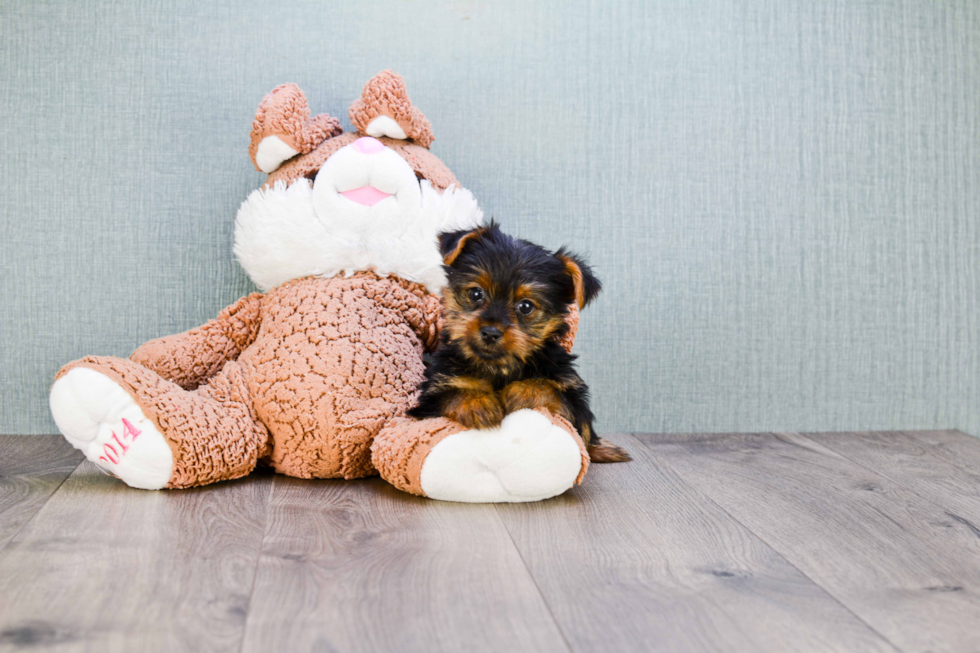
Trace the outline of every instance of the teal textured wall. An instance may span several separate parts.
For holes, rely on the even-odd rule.
[[[347,108],[371,74],[390,67],[405,75],[413,99],[435,125],[434,151],[509,230],[553,247],[564,243],[589,253],[607,289],[585,318],[579,345],[583,375],[593,386],[600,430],[691,431],[955,428],[980,433],[980,3],[931,1],[705,0],[698,2],[421,2],[81,2],[0,4],[1,143],[0,302],[0,433],[52,432],[45,394],[59,365],[84,354],[126,355],[142,341],[199,325],[252,287],[230,253],[237,204],[263,180],[247,159],[248,130],[262,95],[282,81],[299,82],[315,111],[332,113],[349,126]]]

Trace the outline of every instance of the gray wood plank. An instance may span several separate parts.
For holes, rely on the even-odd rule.
[[[914,492],[925,499],[943,508],[948,516],[975,525],[980,535],[980,466],[971,471],[954,464],[936,452],[933,446],[918,439],[913,432],[863,432],[859,433],[809,433],[804,436],[820,444]],[[980,441],[975,446],[980,453]]]
[[[952,464],[963,468],[969,471],[980,469],[980,438],[957,430],[944,430],[940,431],[912,431],[907,433],[923,443],[930,445],[934,454]]]
[[[265,521],[271,477],[261,476],[190,490],[156,492],[131,489],[84,461],[31,521],[12,539],[0,564],[0,650],[31,648],[110,651],[239,650]]]
[[[36,435],[30,436],[0,435],[0,553],[14,535],[30,520],[71,473],[77,468],[84,456],[59,435]]]
[[[630,464],[592,465],[583,485],[549,502],[496,507],[574,651],[874,651],[895,650],[885,640],[715,504],[687,484],[631,436],[616,435],[610,439],[625,445],[636,457]]]
[[[245,651],[299,650],[350,651],[567,651],[561,635],[493,507],[432,501],[399,492],[379,479],[317,482],[278,477],[271,497],[269,523],[248,620]]]
[[[883,476],[866,469],[814,441],[791,434],[744,434],[740,435],[642,436],[644,443],[689,482],[712,499],[899,648],[908,651],[980,651],[980,537],[973,526],[946,514],[944,510]]]

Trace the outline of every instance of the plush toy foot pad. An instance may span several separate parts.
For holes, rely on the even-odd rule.
[[[521,410],[506,416],[499,428],[462,431],[446,437],[437,443],[428,454],[422,467],[420,482],[425,495],[434,499],[463,502],[532,502],[556,496],[573,487],[583,465],[581,450],[571,434],[537,411]]]
[[[163,436],[145,415],[129,393],[107,376],[89,368],[76,367],[57,380],[51,390],[50,405],[55,420],[64,437],[89,460],[122,480],[131,487],[145,489],[161,489],[167,485],[173,468],[173,455],[169,445]]]

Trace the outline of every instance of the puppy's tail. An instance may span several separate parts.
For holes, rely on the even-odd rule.
[[[605,440],[594,434],[587,448],[591,462],[600,463],[610,463],[627,462],[632,460],[631,455],[624,449]]]

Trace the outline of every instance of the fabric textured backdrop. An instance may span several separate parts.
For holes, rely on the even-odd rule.
[[[566,243],[589,254],[607,289],[585,316],[578,348],[584,378],[593,386],[600,430],[705,431],[955,428],[980,433],[980,3],[973,1],[702,0],[698,2],[477,2],[155,2],[33,2],[0,4],[2,235],[0,254],[0,433],[54,432],[45,397],[58,366],[84,354],[126,355],[141,342],[200,324],[252,288],[231,254],[233,222],[238,205],[263,179],[247,158],[248,132],[258,101],[277,84],[294,80],[307,92],[313,112],[330,112],[350,127],[346,109],[369,77],[387,67],[404,74],[413,99],[435,125],[434,151],[507,229],[550,246]]]

